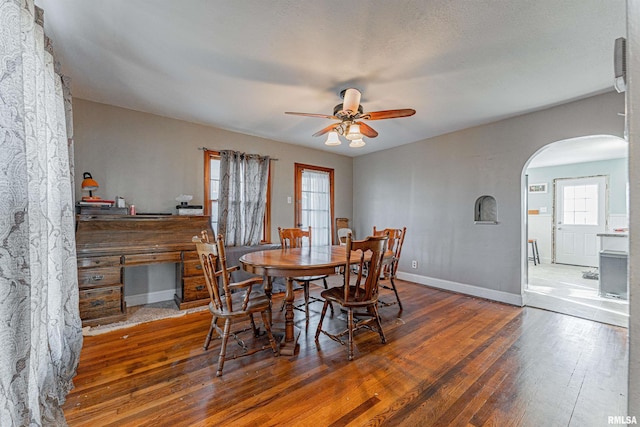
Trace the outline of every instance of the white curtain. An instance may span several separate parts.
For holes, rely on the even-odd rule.
[[[0,153],[0,353],[0,422],[3,426],[66,425],[61,407],[72,385],[82,344],[81,323],[79,316],[74,223],[74,207],[72,197],[72,170],[69,159],[73,146],[67,128],[70,123],[70,115],[65,114],[65,106],[70,106],[69,95],[65,101],[63,82],[54,69],[54,62],[42,26],[42,11],[35,7],[32,0],[0,0]]]
[[[323,246],[331,244],[331,223],[330,182],[328,172],[304,169],[302,173],[302,222],[304,227],[308,226],[312,227],[312,242],[313,246]]]
[[[226,245],[235,246],[257,245],[261,241],[266,202],[266,198],[268,179],[269,157],[242,153],[224,149],[220,154],[220,183],[218,217],[218,233],[224,236]]]

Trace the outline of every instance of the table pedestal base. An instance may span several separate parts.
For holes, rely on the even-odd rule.
[[[292,356],[298,353],[299,350],[298,341],[301,331],[299,328],[294,326],[293,335],[293,339],[290,341],[286,341],[285,333],[285,329],[283,325],[272,325],[272,332],[274,336],[279,343],[280,347],[279,355],[288,356]]]

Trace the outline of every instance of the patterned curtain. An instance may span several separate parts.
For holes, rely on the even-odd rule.
[[[265,212],[269,161],[269,157],[224,150],[220,152],[220,184],[218,222],[219,233],[225,237],[225,243],[230,246],[236,246],[255,245],[259,244],[262,236],[263,220]]]
[[[72,172],[70,161],[73,145],[66,127],[71,128],[71,117],[64,109],[70,105],[70,97],[54,67],[54,62],[42,25],[42,11],[35,7],[32,0],[0,0],[0,160],[0,379],[0,422],[3,426],[50,425],[66,425],[61,407],[72,385],[82,344],[81,323],[79,316],[72,189]]]

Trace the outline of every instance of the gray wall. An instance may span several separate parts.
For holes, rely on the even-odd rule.
[[[359,237],[367,234],[373,227],[407,227],[407,235],[399,268],[402,277],[419,282],[513,303],[521,302],[521,288],[526,246],[524,239],[524,165],[539,148],[556,141],[595,134],[623,136],[623,118],[618,115],[624,108],[624,96],[613,92],[604,94],[537,112],[429,139],[412,144],[356,158],[354,162],[354,227]],[[498,225],[474,225],[474,207],[476,199],[484,195],[492,195],[497,203]],[[411,269],[411,260],[418,260],[418,269]]]
[[[553,182],[554,178],[575,178],[599,175],[605,175],[609,177],[609,208],[608,213],[623,215],[627,213],[627,203],[628,159],[624,158],[592,162],[578,163],[574,164],[527,169],[529,184],[542,183],[547,183],[548,193],[528,193],[529,209],[538,209],[545,206],[551,214],[554,201]]]
[[[90,172],[100,185],[96,194],[105,199],[121,196],[136,206],[137,212],[175,212],[176,197],[181,194],[193,194],[192,204],[202,204],[204,199],[204,154],[198,148],[204,146],[212,150],[231,149],[270,156],[279,160],[272,163],[272,239],[277,239],[277,226],[294,227],[294,204],[287,204],[287,197],[294,197],[294,163],[298,162],[331,168],[335,170],[335,216],[352,218],[352,158],[187,122],[75,98],[73,104],[74,112],[76,191],[78,199],[82,196],[80,187],[82,172]],[[154,270],[144,267],[127,269],[126,295],[131,295],[174,288],[174,274],[171,265],[153,266]]]

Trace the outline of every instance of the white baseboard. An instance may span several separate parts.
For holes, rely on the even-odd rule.
[[[523,296],[495,290],[480,287],[472,285],[455,282],[408,273],[398,271],[397,276],[400,279],[436,288],[496,301],[521,307],[524,305]]]
[[[160,291],[143,294],[125,296],[125,301],[128,306],[135,306],[142,305],[169,300],[173,300],[175,293],[175,289],[170,289],[168,290]]]

